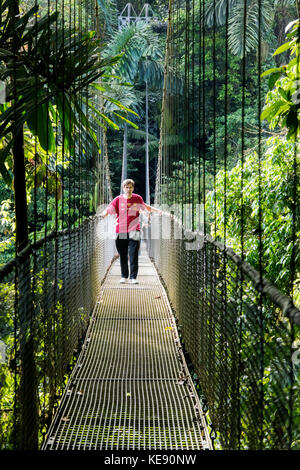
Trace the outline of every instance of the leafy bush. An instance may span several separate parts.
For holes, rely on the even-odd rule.
[[[255,150],[246,157],[243,166],[241,161],[230,171],[225,175],[224,169],[218,172],[216,180],[216,193],[210,192],[207,198],[207,210],[213,220],[214,209],[216,209],[216,221],[212,223],[212,234],[216,234],[222,240],[226,237],[226,243],[241,255],[242,241],[246,260],[257,269],[259,268],[259,209],[261,204],[261,233],[263,253],[263,267],[265,276],[285,293],[290,295],[292,290],[291,281],[291,254],[296,253],[295,266],[299,265],[299,250],[293,249],[293,205],[294,183],[294,164],[295,152],[299,152],[299,145],[277,137],[272,137],[267,141],[265,153],[259,166],[259,159]],[[294,280],[294,291],[296,302],[300,304],[300,294],[299,271],[298,279]],[[296,227],[296,243],[299,244],[300,236],[299,222]],[[226,181],[226,215],[224,211],[224,189]],[[243,189],[240,185],[243,176]],[[213,205],[216,198],[216,207]]]

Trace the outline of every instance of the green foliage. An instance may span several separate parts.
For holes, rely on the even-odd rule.
[[[22,128],[26,123],[32,134],[38,138],[39,144],[45,152],[53,153],[56,149],[56,129],[59,125],[64,139],[64,151],[74,156],[75,149],[74,134],[88,132],[85,151],[91,143],[100,149],[92,118],[101,126],[103,121],[115,128],[115,125],[104,112],[100,113],[90,99],[84,99],[85,108],[78,105],[78,92],[93,84],[92,90],[95,94],[96,81],[103,76],[110,78],[109,70],[118,62],[122,55],[101,57],[102,48],[93,31],[81,35],[72,28],[62,30],[57,18],[58,13],[45,14],[42,18],[37,18],[37,7],[35,6],[14,22],[11,15],[4,15],[2,29],[6,33],[1,35],[0,47],[0,79],[7,83],[7,101],[11,103],[0,106],[0,133],[9,137],[11,131],[16,128]],[[11,150],[11,141],[7,140],[0,153],[0,170],[6,182],[10,183],[5,162]],[[133,112],[105,92],[105,99],[114,103],[115,108],[121,112],[120,119],[125,119],[122,113]],[[13,0],[7,0],[2,7],[1,13],[5,12],[6,7],[12,5]],[[16,33],[20,42],[17,48],[12,46]],[[105,82],[100,92],[96,90],[98,95],[106,91]],[[97,119],[97,114],[102,120]]]
[[[119,129],[119,122],[125,122],[137,128],[128,118],[128,114],[138,116],[129,107],[127,102],[121,103],[113,90],[112,81],[117,82],[120,89],[124,88],[122,79],[111,75],[112,69],[123,55],[105,55],[99,39],[95,38],[95,31],[84,33],[71,25],[68,17],[62,26],[57,12],[46,2],[39,2],[40,11],[35,2],[21,3],[19,18],[14,22],[10,9],[15,5],[14,0],[8,0],[1,4],[0,77],[6,84],[6,103],[0,105],[0,180],[13,190],[13,159],[12,155],[13,143],[12,136],[16,129],[22,129],[24,141],[27,199],[29,215],[29,231],[44,233],[49,230],[62,228],[63,220],[67,221],[64,226],[74,223],[83,216],[87,216],[95,210],[93,199],[87,193],[93,193],[91,178],[96,176],[93,167],[96,161],[96,155],[100,153],[99,127]],[[0,262],[5,262],[8,256],[13,254],[14,233],[5,233],[3,239]],[[80,189],[76,184],[75,166],[82,178],[81,190],[85,187],[85,194],[79,195]],[[61,198],[69,195],[70,201],[62,203]],[[101,100],[111,105],[101,109]],[[77,135],[84,136],[80,140],[79,149]],[[10,209],[14,211],[14,206],[11,202]],[[16,36],[18,43],[14,43]],[[72,185],[74,191],[69,190]]]
[[[262,77],[270,75],[268,82],[269,90],[266,100],[266,105],[261,115],[261,119],[267,119],[272,129],[278,126],[288,129],[287,139],[296,139],[299,132],[300,120],[300,102],[299,98],[300,88],[300,24],[299,19],[289,24],[286,28],[286,32],[290,30],[287,36],[289,40],[275,51],[274,56],[289,50],[291,54],[291,59],[289,63],[276,68],[272,68],[262,73]]]
[[[212,221],[216,212],[216,218],[212,225],[212,235],[216,234],[223,241],[225,237],[228,246],[232,247],[235,252],[241,254],[242,242],[246,261],[259,270],[259,258],[260,252],[258,218],[261,207],[262,223],[263,269],[266,277],[288,296],[292,294],[291,275],[291,259],[293,247],[293,222],[294,172],[294,163],[295,153],[299,153],[299,146],[278,137],[268,139],[259,170],[259,161],[257,153],[253,151],[247,155],[243,167],[241,161],[230,171],[225,175],[224,169],[217,173],[216,192],[210,192],[207,197],[207,211]],[[294,280],[295,301],[300,305],[300,290],[299,280]],[[300,238],[300,228],[299,223],[296,227],[296,238],[298,245]],[[295,247],[296,257],[295,262],[298,267],[300,259],[299,250]],[[226,194],[226,213],[223,208]],[[243,176],[243,190],[241,181]],[[261,188],[261,196],[258,194]],[[226,193],[224,188],[226,182]],[[298,182],[298,192],[300,187]]]

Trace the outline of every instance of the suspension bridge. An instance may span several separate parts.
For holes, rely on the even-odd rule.
[[[162,209],[162,215],[152,214],[149,226],[145,226],[139,256],[138,285],[120,284],[120,262],[116,253],[112,215],[104,220],[99,211],[112,200],[109,151],[104,104],[109,100],[127,129],[130,111],[108,95],[103,67],[116,66],[117,60],[104,56],[95,48],[102,37],[100,7],[97,1],[70,2],[62,0],[62,19],[48,3],[47,21],[39,22],[36,8],[40,2],[35,1],[30,22],[16,0],[2,1],[1,50],[9,49],[3,61],[11,80],[1,111],[1,137],[8,150],[1,153],[2,177],[8,181],[11,168],[2,164],[12,151],[16,205],[16,256],[0,267],[1,339],[0,449],[81,450],[206,450],[297,449],[299,445],[299,336],[300,312],[295,302],[298,278],[297,223],[298,146],[297,131],[289,148],[291,159],[289,206],[289,290],[280,289],[266,277],[265,230],[262,190],[263,132],[260,116],[262,111],[262,21],[258,21],[256,62],[246,58],[247,27],[244,19],[240,83],[231,83],[229,63],[229,5],[226,9],[223,26],[217,27],[217,14],[211,14],[210,36],[207,40],[206,2],[169,0],[160,135],[155,184],[149,180],[149,156],[147,148],[147,194],[154,193],[154,204]],[[257,86],[256,121],[252,135],[256,143],[256,159],[250,170],[257,173],[257,192],[253,248],[259,259],[252,263],[246,258],[246,224],[251,215],[246,206],[246,140],[245,110],[251,87]],[[239,93],[241,169],[245,165],[237,184],[228,178],[231,147],[229,114],[230,93]],[[30,175],[33,190],[33,233],[24,231],[30,217],[26,208],[26,188],[24,172]],[[234,221],[228,212],[230,184],[238,186],[236,193],[239,221]],[[240,226],[241,245],[234,250],[230,245],[229,225],[235,222]],[[151,26],[147,7],[144,14],[119,18],[119,25],[131,27],[138,17]],[[209,212],[207,194],[213,184],[214,208]],[[217,189],[217,167],[223,171],[222,189]],[[251,68],[255,79],[249,86],[245,76]],[[223,103],[224,119],[218,117],[220,97]],[[261,19],[263,2],[256,0],[258,15]],[[221,220],[217,218],[217,202],[223,207]],[[91,82],[99,94],[89,96]],[[24,148],[31,151],[24,167]],[[55,226],[47,227],[52,213]],[[42,234],[39,228],[42,218],[45,222]],[[208,68],[207,53],[214,68]],[[92,72],[81,72],[87,64]],[[36,92],[31,100],[27,97],[32,90]],[[39,199],[42,186],[46,196]],[[74,73],[66,68],[73,63]],[[43,199],[44,215],[39,210]],[[208,168],[214,178],[209,181]],[[9,99],[14,107],[10,114]]]

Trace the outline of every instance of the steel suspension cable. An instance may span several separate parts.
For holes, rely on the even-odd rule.
[[[242,39],[243,43],[242,62],[242,91],[241,114],[241,173],[240,177],[241,211],[240,223],[241,229],[241,236],[240,240],[241,250],[241,258],[244,263],[244,184],[245,142],[245,122],[246,88],[246,49],[247,27],[247,0],[244,0],[244,6],[243,10],[244,14],[243,29],[243,35]],[[243,320],[243,299],[244,291],[243,287],[244,283],[244,274],[242,270],[240,273],[240,294],[239,324],[238,326],[239,330],[238,367],[240,368],[242,364],[241,351],[242,340]],[[238,377],[237,385],[238,405],[238,428],[237,432],[238,446],[239,450],[240,448],[242,428],[241,423],[241,404],[240,387],[241,389],[240,377]]]
[[[206,202],[206,154],[205,150],[206,144],[206,129],[205,131],[206,123],[206,97],[205,82],[206,78],[205,73],[205,69],[206,65],[205,60],[206,49],[205,44],[205,24],[204,20],[205,4],[205,0],[202,0],[201,4],[202,6],[202,15],[201,13],[202,21],[201,29],[202,35],[202,62],[201,66],[202,76],[202,131],[202,146],[201,144],[202,152],[202,170],[203,174],[202,176],[203,194],[202,198],[203,210],[203,227],[204,237],[206,234],[206,212],[205,208]],[[199,212],[202,213],[202,210]],[[199,190],[200,193],[200,187]]]
[[[193,144],[195,137],[195,127],[193,122],[191,129],[191,160],[190,164],[191,172],[191,182],[190,186],[191,194],[189,204],[191,208],[191,215],[189,215],[190,222],[192,231],[195,229],[195,169],[194,164],[196,160],[194,156]],[[195,105],[195,98],[196,100],[195,91],[195,2],[196,1],[192,0],[192,39],[191,37],[192,47],[191,53],[192,55],[192,72],[191,76],[192,88],[192,114],[194,117],[196,108]]]

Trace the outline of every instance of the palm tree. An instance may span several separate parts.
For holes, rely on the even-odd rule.
[[[295,7],[295,0],[211,0],[206,9],[204,14],[206,23],[210,28],[215,23],[217,27],[224,25],[228,19],[228,43],[230,51],[235,55],[242,57],[245,50],[245,54],[257,48],[259,41],[259,22],[260,24],[262,38],[269,32],[273,23],[276,13],[280,7]],[[261,18],[260,22],[258,21],[259,13]]]
[[[132,25],[126,26],[112,36],[111,41],[107,44],[106,53],[110,55],[124,53],[123,57],[117,63],[115,69],[116,74],[122,76],[123,79],[135,85],[145,83],[145,119],[146,123],[145,127],[146,139],[146,202],[150,203],[149,174],[149,140],[148,117],[148,99],[150,87],[161,88],[163,81],[163,55],[159,44],[157,35],[153,32],[149,26],[142,23],[138,23]],[[122,180],[127,176],[127,123],[125,122],[124,127],[123,149]],[[132,102],[131,107],[137,111],[140,105],[136,96],[136,103]]]

